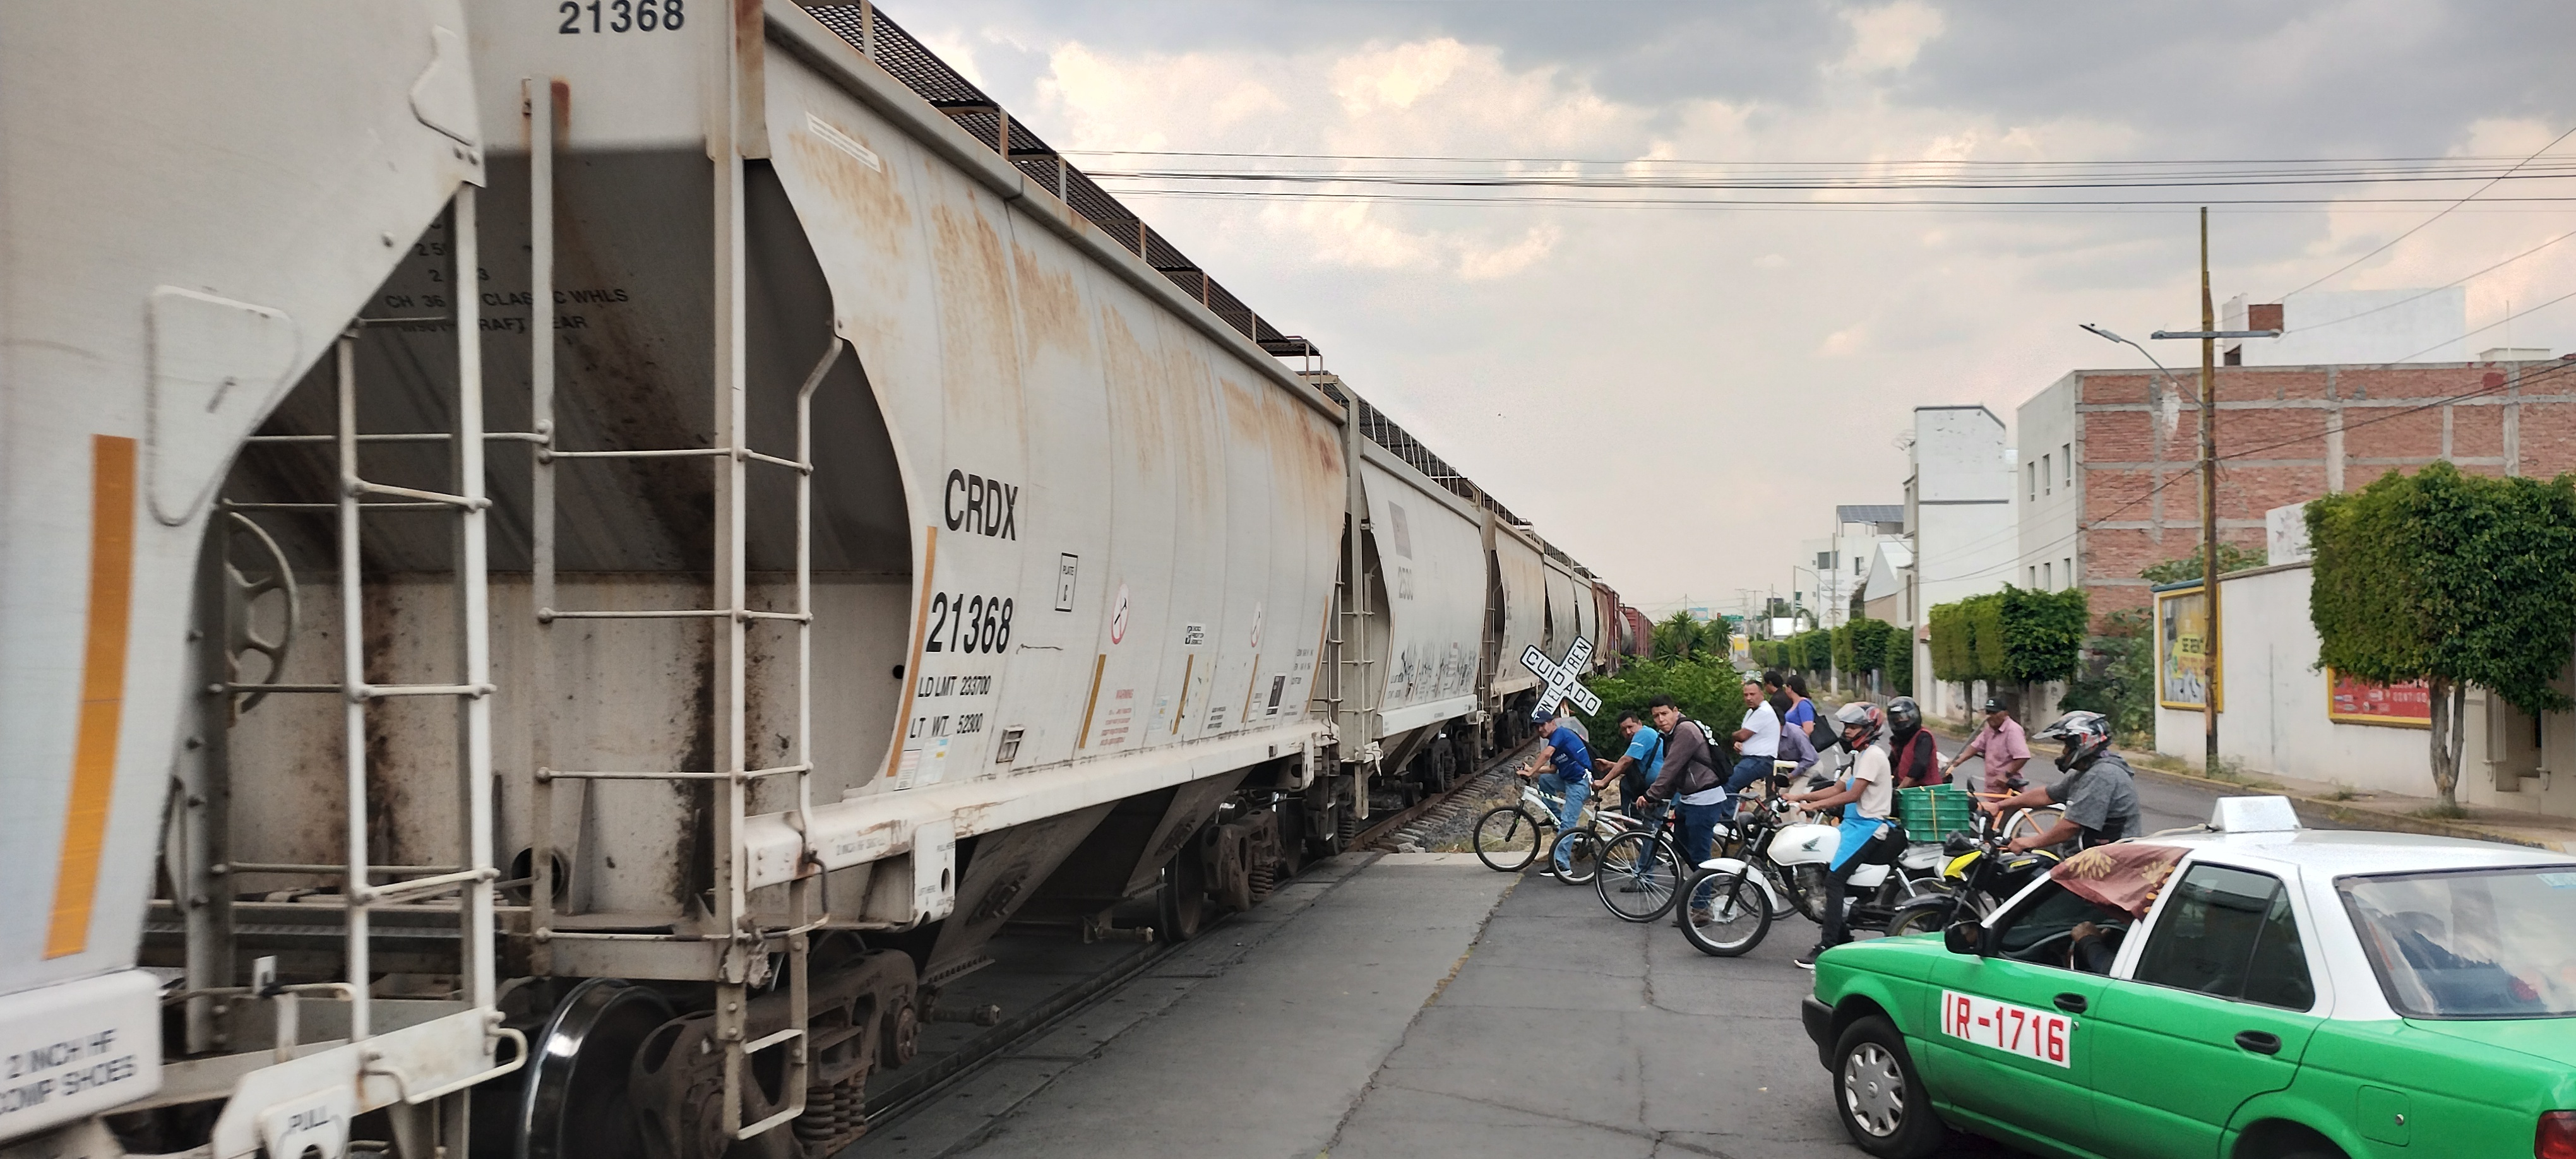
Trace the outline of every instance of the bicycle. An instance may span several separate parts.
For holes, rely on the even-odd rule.
[[[1554,806],[1562,803],[1539,791],[1535,785],[1524,782],[1518,802],[1495,807],[1480,815],[1472,832],[1472,845],[1478,857],[1487,867],[1499,872],[1515,872],[1525,867],[1540,850],[1552,851],[1553,839],[1541,836],[1556,827]]]
[[[1623,814],[1588,807],[1575,827],[1550,838],[1545,835],[1558,827],[1555,819],[1564,806],[1564,797],[1541,790],[1533,783],[1524,783],[1519,799],[1512,804],[1497,806],[1480,815],[1472,833],[1472,844],[1481,862],[1499,872],[1518,872],[1543,851],[1549,856],[1543,871],[1571,885],[1590,882],[1597,871],[1602,840],[1598,830],[1605,816],[1627,823]],[[1565,854],[1566,870],[1557,869],[1560,846]]]
[[[1594,884],[1604,907],[1621,920],[1636,923],[1652,922],[1670,912],[1678,896],[1677,887],[1683,871],[1675,836],[1679,825],[1677,812],[1668,811],[1662,821],[1651,826],[1618,813],[1608,814],[1625,828],[1602,845]]]

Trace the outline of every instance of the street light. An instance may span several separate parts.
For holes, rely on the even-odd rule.
[[[2221,338],[2278,337],[2281,330],[2217,330],[2211,317],[2207,262],[2207,222],[2204,208],[2201,221],[2203,330],[2186,332],[2155,331],[2151,339],[2200,339],[2203,344],[2199,406],[2201,517],[2203,532],[2203,597],[2206,602],[2208,639],[2205,654],[2209,670],[2204,684],[2205,768],[2213,777],[2219,771],[2218,712],[2221,661],[2215,461],[2214,341]],[[2174,385],[2174,375],[2144,347],[2098,325],[2086,323],[2079,326],[2096,336],[2137,349],[2163,376],[2169,387]]]

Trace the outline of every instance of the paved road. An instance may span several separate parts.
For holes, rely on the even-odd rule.
[[[1467,858],[1401,855],[1334,866],[1191,945],[1069,1024],[964,1081],[931,1111],[880,1129],[850,1154],[870,1158],[1098,1153],[1140,1157],[1342,1159],[1366,1156],[1722,1156],[1734,1159],[1844,1159],[1855,1154],[1829,1104],[1830,1084],[1796,1016],[1811,979],[1790,960],[1815,939],[1812,924],[1793,916],[1775,925],[1763,945],[1741,959],[1711,959],[1693,950],[1669,924],[1627,925],[1604,914],[1591,888],[1491,873]],[[2149,829],[2185,826],[2208,817],[2211,793],[2143,779],[2139,789]],[[1971,1140],[1955,1155],[2005,1158],[2020,1152]]]

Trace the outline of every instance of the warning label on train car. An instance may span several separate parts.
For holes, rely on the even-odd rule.
[[[97,978],[32,990],[0,999],[0,1029],[5,1029],[8,1041],[0,1046],[0,1138],[13,1137],[91,1114],[152,1094],[160,1088],[158,979],[142,971],[126,971]]]

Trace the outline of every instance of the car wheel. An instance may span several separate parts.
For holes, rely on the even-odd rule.
[[[1896,1028],[1883,1017],[1869,1016],[1856,1021],[1840,1036],[1834,1056],[1834,1097],[1842,1122],[1856,1147],[1881,1159],[1928,1159],[1943,1144],[1948,1132],[1931,1110],[1928,1098]]]

